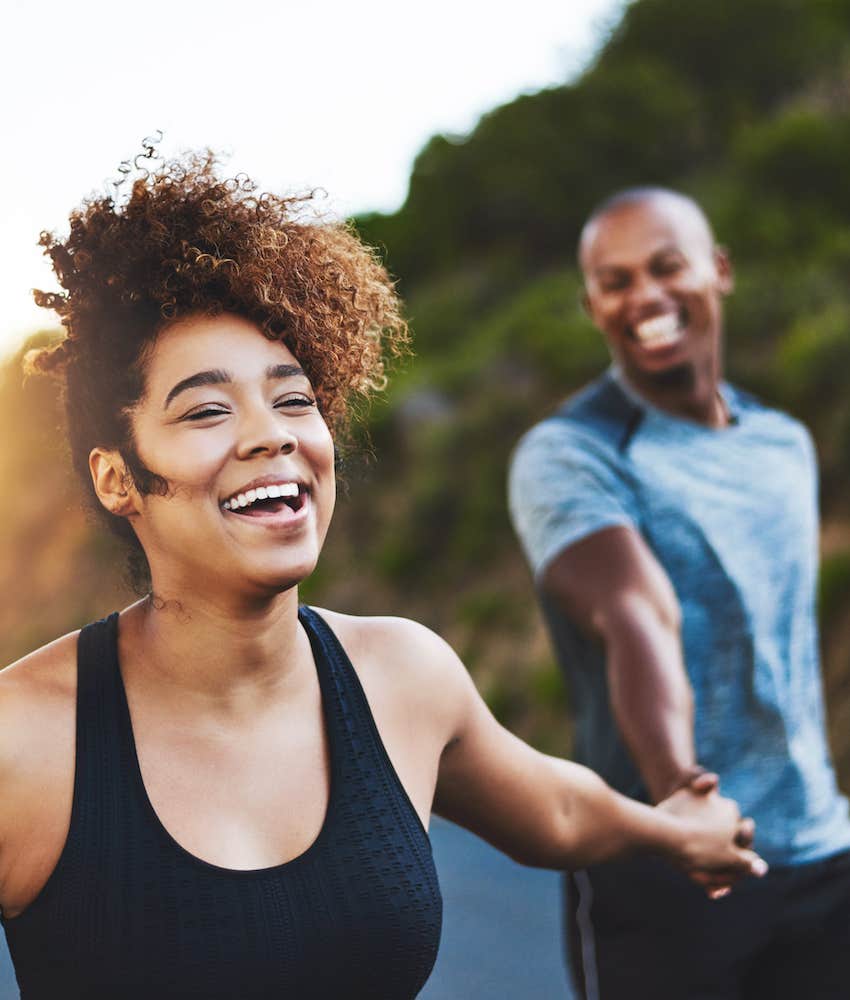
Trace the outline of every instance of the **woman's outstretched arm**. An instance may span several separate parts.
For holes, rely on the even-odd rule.
[[[763,874],[767,866],[755,852],[739,845],[752,841],[752,821],[741,819],[736,803],[712,790],[681,789],[654,808],[618,794],[590,769],[539,753],[502,727],[491,714],[456,655],[438,639],[442,652],[434,651],[444,661],[436,667],[444,684],[451,688],[457,727],[442,753],[434,805],[435,811],[475,832],[518,861],[539,867],[576,868],[638,851],[657,852],[689,874],[710,892],[745,876]]]

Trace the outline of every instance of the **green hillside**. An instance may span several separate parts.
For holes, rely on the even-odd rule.
[[[492,706],[509,725],[546,747],[564,752],[569,748],[564,696],[531,594],[529,579],[507,520],[504,480],[509,453],[521,432],[607,362],[603,344],[580,310],[573,247],[589,208],[614,188],[641,183],[667,183],[692,193],[704,204],[737,265],[737,288],[728,308],[728,365],[730,377],[803,418],[817,435],[823,470],[824,554],[821,606],[833,742],[846,788],[850,783],[850,561],[850,295],[850,185],[845,178],[850,149],[850,0],[635,0],[582,78],[494,109],[465,138],[435,136],[416,157],[407,199],[398,213],[356,219],[364,237],[382,248],[408,302],[417,352],[367,419],[371,447],[352,457],[324,563],[305,589],[307,598],[347,610],[412,615],[439,629],[465,657]],[[5,660],[123,601],[110,543],[92,534],[69,487],[57,441],[53,388],[33,381],[23,388],[13,360],[0,387],[0,493],[5,505],[0,576],[6,596],[0,654]]]

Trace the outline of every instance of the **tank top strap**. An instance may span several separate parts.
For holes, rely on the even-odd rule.
[[[134,754],[131,726],[119,670],[117,647],[118,612],[86,626],[79,633],[77,656],[76,758],[72,834],[84,838],[94,830],[102,831],[106,816],[118,816],[118,803],[128,795],[127,770]]]
[[[370,708],[353,666],[339,639],[324,619],[309,606],[300,606],[299,619],[307,632],[316,665],[324,705],[329,744],[334,769],[338,774],[340,766],[362,756],[364,736],[369,736],[374,725]]]
[[[343,796],[351,792],[357,783],[366,783],[375,794],[382,787],[403,809],[404,816],[410,816],[418,835],[424,834],[430,850],[430,841],[389,757],[377,727],[364,690],[353,665],[337,636],[325,620],[309,606],[300,606],[299,618],[308,635],[316,663],[327,719],[329,743],[334,773],[342,777],[339,787]]]
[[[126,831],[127,804],[132,794],[125,779],[132,748],[126,704],[122,704],[117,651],[118,612],[86,626],[79,632],[77,650],[76,747],[72,805],[68,833],[57,864],[35,901],[7,929],[10,945],[31,927],[49,919],[47,913],[65,914],[68,908],[73,909],[79,900],[105,900],[121,880],[119,858]],[[85,921],[62,918],[64,939],[70,948],[88,932],[98,937],[106,934],[111,918],[100,904],[84,905]]]

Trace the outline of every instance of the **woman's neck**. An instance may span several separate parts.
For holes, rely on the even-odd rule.
[[[297,587],[267,599],[234,607],[231,602],[203,600],[195,594],[178,599],[155,593],[122,612],[119,627],[119,654],[126,682],[130,673],[134,684],[144,686],[151,695],[173,704],[178,703],[221,715],[251,713],[281,697],[289,697],[312,671],[312,656],[306,635],[299,624]]]

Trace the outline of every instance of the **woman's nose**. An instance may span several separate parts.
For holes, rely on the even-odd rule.
[[[260,454],[289,454],[298,448],[298,440],[289,422],[279,410],[263,406],[245,414],[241,420],[237,450],[238,455],[245,458]]]

